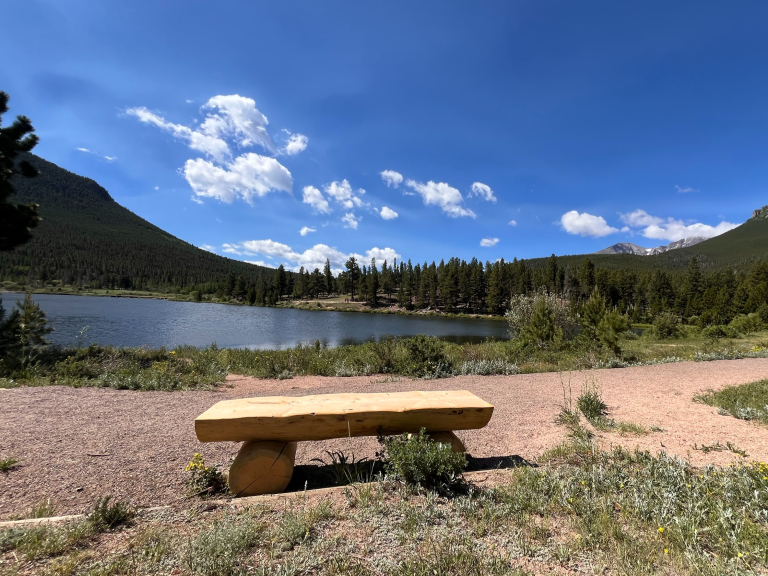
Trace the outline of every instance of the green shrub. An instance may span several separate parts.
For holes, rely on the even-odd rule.
[[[407,484],[444,494],[452,494],[465,485],[462,472],[467,468],[466,454],[453,452],[450,444],[436,442],[429,437],[424,428],[417,434],[405,434],[397,436],[379,438],[383,451],[382,455],[385,468],[388,472]]]
[[[719,408],[723,411],[737,418],[745,420],[756,420],[768,424],[768,380],[761,381],[728,387],[696,397],[696,400]]]
[[[581,394],[577,400],[577,407],[590,422],[597,421],[603,418],[607,415],[607,405],[603,400],[600,394],[599,387],[594,383],[590,384],[586,382]]]
[[[753,333],[763,329],[765,326],[759,315],[755,313],[752,313],[748,315],[741,315],[737,316],[729,323],[728,327],[731,328],[737,332],[748,336]]]
[[[407,352],[409,365],[406,371],[407,374],[419,377],[429,376],[451,371],[451,362],[445,357],[445,343],[435,337],[420,335],[403,340]]]
[[[199,453],[195,453],[192,459],[186,467],[185,472],[190,472],[190,477],[187,479],[186,484],[190,496],[208,497],[219,493],[227,492],[227,484],[223,474],[218,470],[218,465],[210,466],[206,466],[203,455]]]
[[[0,459],[0,472],[8,472],[12,470],[18,466],[19,460],[13,457],[7,457],[9,458]]]
[[[509,326],[510,334],[514,337],[520,336],[531,324],[538,308],[546,308],[546,314],[553,324],[554,332],[559,333],[562,339],[567,341],[574,338],[578,330],[577,324],[565,299],[555,294],[547,293],[543,289],[532,295],[515,295],[511,296],[508,310],[505,314],[505,318]]]
[[[110,504],[111,498],[109,495],[98,500],[88,517],[87,520],[96,532],[111,530],[121,525],[129,523],[135,517],[135,511],[129,506],[122,502],[117,502]]]
[[[649,331],[649,335],[657,339],[677,339],[685,336],[680,324],[678,317],[668,312],[663,312],[655,317],[652,327]]]
[[[735,338],[740,338],[741,334],[734,328],[730,326],[720,325],[712,325],[714,326],[709,326],[701,330],[701,336],[712,339]]]

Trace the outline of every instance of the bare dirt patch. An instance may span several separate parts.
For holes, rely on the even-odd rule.
[[[768,359],[745,360],[688,363],[583,372],[480,377],[468,376],[437,380],[410,380],[382,383],[380,377],[331,378],[303,377],[286,380],[261,380],[236,376],[227,377],[228,386],[213,392],[139,392],[59,387],[24,388],[0,390],[0,456],[20,458],[21,467],[0,475],[0,520],[22,514],[34,503],[49,498],[57,504],[57,514],[84,513],[100,495],[110,494],[143,507],[183,503],[184,467],[196,450],[204,454],[208,463],[227,463],[240,446],[236,443],[201,444],[195,439],[193,419],[220,399],[254,396],[347,392],[468,389],[497,407],[490,424],[484,430],[459,432],[476,464],[494,464],[501,457],[519,457],[534,463],[543,451],[562,441],[567,431],[554,423],[570,375],[574,401],[587,377],[596,379],[613,418],[663,430],[643,436],[623,436],[610,432],[598,433],[603,446],[617,445],[673,454],[690,460],[693,465],[724,464],[744,459],[729,450],[706,453],[694,449],[694,445],[731,444],[747,452],[749,460],[768,461],[768,428],[717,414],[716,408],[693,402],[693,397],[701,391],[768,378]],[[300,444],[297,464],[308,464],[314,458],[323,457],[326,450],[342,450],[360,457],[373,457],[378,446],[373,437]]]

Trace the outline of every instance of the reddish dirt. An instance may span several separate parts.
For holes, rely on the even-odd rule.
[[[768,461],[768,427],[718,415],[715,408],[692,401],[701,391],[768,378],[768,359],[747,359],[734,361],[691,362],[644,367],[583,372],[483,377],[468,376],[441,380],[384,382],[382,377],[329,378],[303,377],[287,380],[261,380],[230,375],[227,386],[213,392],[139,392],[59,387],[24,388],[0,390],[0,458],[19,457],[22,465],[7,473],[0,473],[0,520],[25,513],[33,503],[50,498],[60,514],[84,512],[99,496],[109,494],[143,507],[180,503],[184,493],[184,467],[194,452],[203,452],[208,463],[226,464],[240,446],[235,443],[200,444],[194,434],[193,419],[220,399],[272,395],[302,395],[319,393],[457,389],[468,389],[497,407],[489,425],[482,430],[459,432],[470,454],[479,459],[518,456],[533,462],[545,450],[563,440],[567,431],[554,423],[570,378],[574,403],[586,379],[597,381],[614,419],[665,429],[645,436],[620,436],[614,433],[599,433],[603,446],[618,445],[677,455],[696,465],[711,463],[721,465],[744,459],[728,450],[706,454],[693,446],[729,442],[748,453],[748,460]],[[333,449],[373,458],[378,444],[372,437],[300,444],[296,464],[306,464]]]

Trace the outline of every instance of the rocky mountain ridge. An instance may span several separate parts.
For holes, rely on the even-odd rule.
[[[632,243],[618,243],[593,254],[631,254],[645,256],[660,254],[672,250],[689,247],[697,244],[707,239],[702,237],[691,237],[672,242],[667,245],[650,248],[646,248]],[[768,211],[768,207],[762,209]]]

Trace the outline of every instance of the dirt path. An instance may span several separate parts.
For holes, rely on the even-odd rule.
[[[172,504],[183,496],[184,467],[194,452],[201,451],[209,463],[226,463],[239,447],[236,443],[202,444],[195,440],[193,418],[221,399],[264,395],[298,395],[352,391],[372,392],[414,390],[468,389],[497,407],[490,424],[483,430],[459,433],[473,457],[481,458],[519,456],[533,462],[546,449],[562,441],[566,432],[553,422],[564,397],[560,375],[551,373],[512,376],[466,377],[427,381],[382,382],[382,377],[331,378],[305,377],[279,381],[229,376],[229,387],[213,392],[140,392],[54,387],[0,390],[0,458],[15,456],[23,465],[8,473],[0,473],[0,520],[24,513],[34,502],[49,498],[57,504],[57,513],[83,512],[101,495],[110,494],[141,506]],[[694,465],[728,463],[741,458],[730,451],[705,453],[693,449],[695,444],[731,443],[747,452],[749,460],[768,461],[768,428],[717,414],[714,408],[691,401],[694,395],[704,390],[768,378],[768,359],[747,359],[738,361],[690,362],[646,367],[570,373],[574,402],[586,378],[597,380],[612,417],[649,427],[657,426],[665,430],[640,437],[600,434],[601,443],[671,453],[690,460]],[[372,458],[378,445],[373,438],[360,438],[300,444],[297,463],[307,464],[330,449]],[[567,387],[570,374],[561,375]]]

